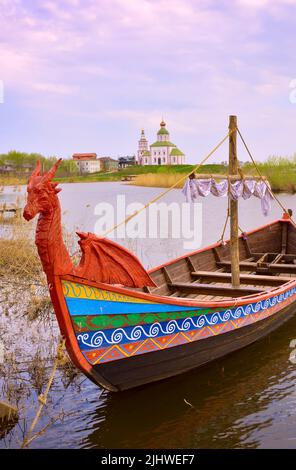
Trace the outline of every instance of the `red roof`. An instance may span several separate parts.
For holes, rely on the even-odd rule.
[[[96,160],[97,156],[97,154],[95,153],[76,153],[72,155],[72,158],[75,160]]]

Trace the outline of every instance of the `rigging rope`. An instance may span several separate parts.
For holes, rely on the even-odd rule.
[[[286,215],[287,214],[289,218],[295,227],[296,227],[296,223],[293,219],[288,210],[289,209],[286,209],[278,198],[269,186],[267,181],[263,176],[258,167],[250,151],[248,146],[245,141],[238,127],[236,129],[248,154],[258,174],[262,179],[268,188],[271,192],[274,198],[277,202]]]
[[[179,179],[171,186],[154,198],[144,205],[144,206],[127,217],[122,221],[111,228],[104,233],[103,237],[117,229],[119,227],[129,222],[133,218],[152,204],[164,196],[177,186],[183,181],[200,168],[215,152],[229,137],[236,129],[231,129],[227,134],[216,146],[203,160],[192,169],[189,173],[184,175]]]

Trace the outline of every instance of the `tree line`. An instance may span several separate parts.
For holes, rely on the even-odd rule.
[[[57,157],[55,156],[46,157],[41,154],[37,153],[29,153],[12,150],[5,154],[0,154],[0,169],[6,166],[12,167],[12,171],[19,174],[25,173],[30,167],[34,168],[38,160],[40,159],[43,171],[48,171],[51,167],[57,160]],[[63,159],[59,167],[57,175],[60,176],[64,176],[75,175],[79,173],[76,165],[74,161],[70,159]]]

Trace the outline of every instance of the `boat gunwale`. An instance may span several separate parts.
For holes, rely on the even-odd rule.
[[[205,307],[215,308],[222,307],[233,307],[261,301],[282,293],[296,285],[296,278],[286,282],[279,286],[261,293],[224,300],[217,300],[211,301],[190,299],[157,295],[157,294],[141,292],[136,291],[127,287],[121,287],[109,284],[86,280],[74,275],[69,274],[67,275],[58,275],[60,281],[65,280],[78,283],[128,296],[142,299],[147,301],[164,304],[180,306]],[[217,242],[211,245],[181,256],[173,260],[156,267],[148,271],[150,274],[161,268],[172,264],[200,252],[207,251],[222,244]],[[289,219],[285,219],[281,218],[245,233],[249,235],[280,222],[291,223]]]

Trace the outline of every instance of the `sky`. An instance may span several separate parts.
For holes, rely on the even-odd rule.
[[[237,114],[240,128],[256,159],[263,160],[272,155],[291,155],[296,153],[296,59],[296,0],[62,0],[56,1],[0,0],[0,95],[3,99],[0,105],[0,153],[14,149],[68,158],[75,152],[95,152],[99,155],[130,155],[136,153],[141,127],[150,143],[154,142],[161,118],[165,120],[173,142],[186,154],[186,163],[197,163],[227,134],[228,114]],[[227,159],[227,144],[210,160],[219,161]],[[239,159],[248,160],[244,150],[239,146]]]

